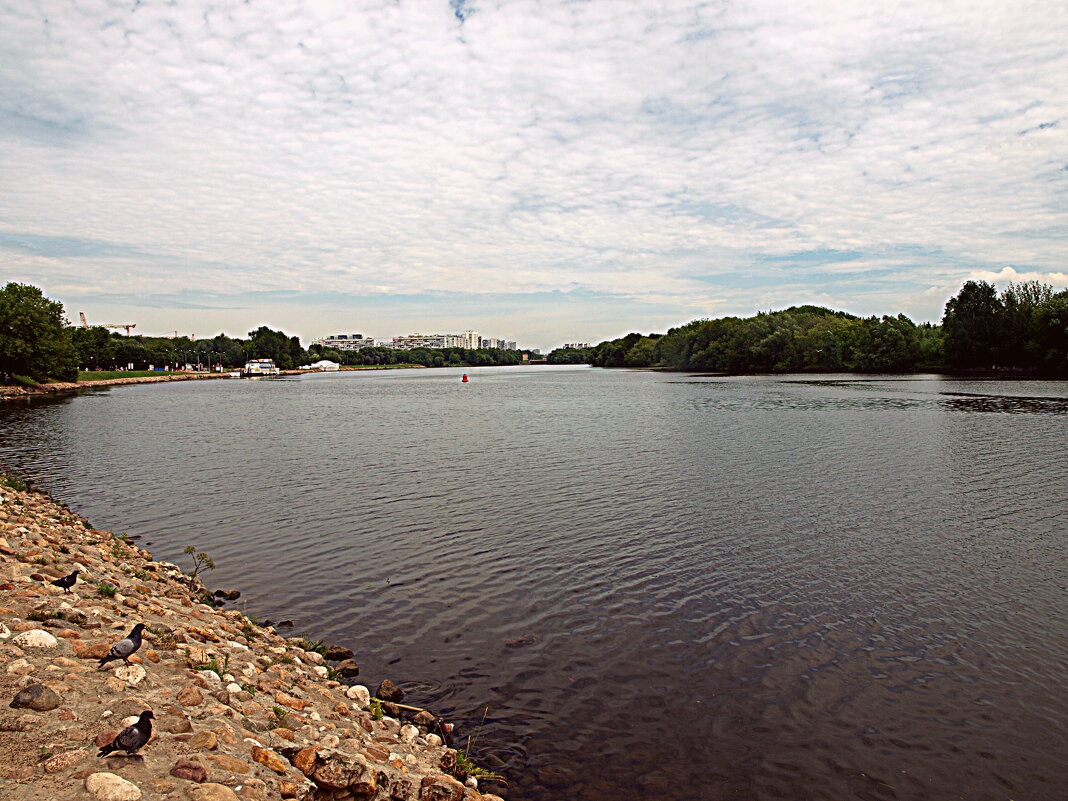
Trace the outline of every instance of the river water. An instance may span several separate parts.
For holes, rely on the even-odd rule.
[[[717,377],[575,368],[470,368],[468,384],[452,369],[321,374],[282,380],[195,382],[121,387],[62,399],[0,406],[0,467],[20,469],[101,527],[142,536],[157,558],[189,564],[181,550],[191,543],[216,559],[208,586],[242,589],[238,607],[259,618],[293,619],[293,632],[352,647],[371,690],[386,676],[402,684],[413,703],[443,710],[473,742],[475,756],[508,776],[511,801],[666,799],[1056,799],[1068,796],[1068,383],[956,380],[930,376]]]

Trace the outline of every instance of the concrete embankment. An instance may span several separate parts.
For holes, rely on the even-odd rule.
[[[456,755],[433,731],[432,716],[424,712],[407,721],[383,714],[365,686],[339,684],[336,671],[309,642],[280,636],[273,628],[260,626],[239,611],[214,609],[202,584],[125,539],[94,528],[62,504],[42,494],[13,488],[0,476],[0,699],[0,795],[5,801],[183,799],[191,801],[269,801],[275,799],[321,799],[325,801],[501,801],[458,780],[466,777]],[[155,714],[152,737],[133,758],[120,752],[101,757],[96,753],[147,709]],[[100,659],[138,623],[146,624],[143,644],[125,665],[120,658],[100,666]],[[76,569],[81,571],[70,593],[50,582]],[[345,657],[345,648],[336,648],[326,656]]]

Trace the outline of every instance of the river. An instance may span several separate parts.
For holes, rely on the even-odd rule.
[[[509,801],[652,799],[992,799],[1068,798],[1068,382],[963,380],[932,376],[813,376],[723,377],[567,367],[518,367],[457,370],[363,371],[271,380],[192,382],[124,387],[0,406],[0,468],[18,469],[101,527],[135,534],[158,558],[189,565],[182,549],[191,544],[215,558],[208,586],[243,590],[237,607],[260,619],[293,619],[293,632],[351,647],[372,690],[383,677],[400,682],[413,703],[445,711],[479,760],[509,777]]]

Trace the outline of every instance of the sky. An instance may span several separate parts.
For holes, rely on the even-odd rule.
[[[1068,3],[1009,2],[584,0],[66,0],[0,0],[0,282],[32,283],[91,323],[137,323],[136,334],[244,335],[263,323],[309,340],[335,332],[380,337],[468,330],[541,348],[658,331],[694,320],[813,303],[864,315],[905,313],[915,321],[936,321],[964,280],[1042,281],[1062,290],[1068,281]]]

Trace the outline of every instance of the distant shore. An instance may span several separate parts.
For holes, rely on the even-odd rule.
[[[155,376],[137,376],[73,382],[54,382],[29,386],[0,386],[0,400],[9,400],[44,395],[73,392],[86,389],[132,384],[161,383],[179,381],[220,379],[229,378],[229,372],[173,373]],[[340,368],[342,371],[359,370],[407,369],[426,369],[421,365],[360,365]],[[281,375],[299,375],[321,372],[317,370],[298,370],[282,370]]]

